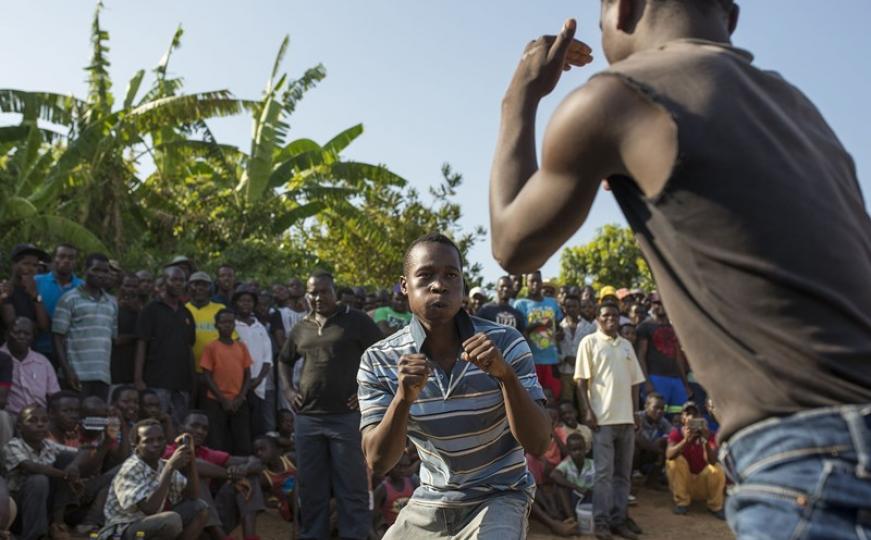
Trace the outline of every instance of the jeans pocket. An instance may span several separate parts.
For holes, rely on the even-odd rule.
[[[727,502],[727,512],[730,525],[739,540],[800,540],[807,525],[809,495],[801,491],[780,486],[758,483],[746,483],[731,488]]]

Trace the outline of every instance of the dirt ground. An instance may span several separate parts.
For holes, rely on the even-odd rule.
[[[707,512],[703,503],[694,503],[687,516],[676,516],[671,512],[672,504],[669,492],[656,491],[638,487],[636,494],[639,504],[630,508],[630,514],[645,533],[640,537],[644,540],[694,540],[698,538],[709,540],[734,540],[734,536],[724,521],[718,520]],[[289,525],[281,520],[275,511],[269,511],[257,519],[259,537],[264,540],[289,540]],[[539,523],[533,522],[529,534],[529,540],[554,540],[561,537],[552,535]],[[572,538],[592,538],[578,535]],[[233,536],[242,537],[237,530]]]

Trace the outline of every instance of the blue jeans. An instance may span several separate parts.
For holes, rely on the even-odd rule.
[[[382,540],[521,540],[526,538],[531,501],[524,493],[493,494],[478,504],[452,507],[438,507],[422,503],[412,498],[400,512],[395,522],[387,531]]]
[[[372,522],[369,504],[367,473],[361,447],[360,412],[354,413],[313,415],[301,414],[296,415],[295,433],[300,520],[299,538],[305,540],[326,539],[330,537],[330,496],[335,497],[337,503],[339,536],[344,539],[367,539]]]
[[[593,456],[595,468],[593,495],[593,509],[595,525],[605,530],[622,525],[626,519],[634,450],[635,432],[633,424],[603,425],[593,434]]]
[[[787,417],[770,419],[750,426],[733,435],[720,451],[720,459],[734,485],[727,500],[726,509],[729,524],[739,540],[815,539],[826,540],[871,540],[871,404],[810,410]]]

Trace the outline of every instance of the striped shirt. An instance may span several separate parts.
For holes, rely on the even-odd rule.
[[[449,375],[433,362],[433,372],[410,410],[407,434],[418,450],[421,460],[421,484],[413,495],[414,501],[439,507],[476,504],[497,493],[512,493],[531,498],[534,494],[534,481],[527,469],[523,449],[511,433],[507,419],[501,388],[497,380],[459,357]],[[425,330],[414,317],[410,324],[391,336],[370,347],[362,357],[358,374],[358,394],[361,413],[361,429],[381,421],[398,388],[397,363],[402,355],[421,352],[426,336]],[[461,341],[483,331],[499,347],[505,359],[514,369],[521,383],[534,400],[545,400],[535,372],[532,355],[526,341],[515,329],[478,318],[472,318],[461,311],[455,318]]]
[[[63,296],[58,302],[52,323],[52,333],[65,335],[67,359],[81,381],[100,381],[111,385],[110,364],[113,338],[117,336],[118,316],[118,306],[114,297],[104,291],[96,298],[92,296],[81,287],[77,287]]]

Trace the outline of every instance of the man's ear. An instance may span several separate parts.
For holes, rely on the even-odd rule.
[[[399,281],[401,293],[407,296],[408,296],[407,285],[407,281],[405,277],[406,276],[400,276]]]
[[[730,36],[736,30],[739,19],[740,11],[740,6],[737,4],[733,4],[731,10],[729,14],[728,27]]]

